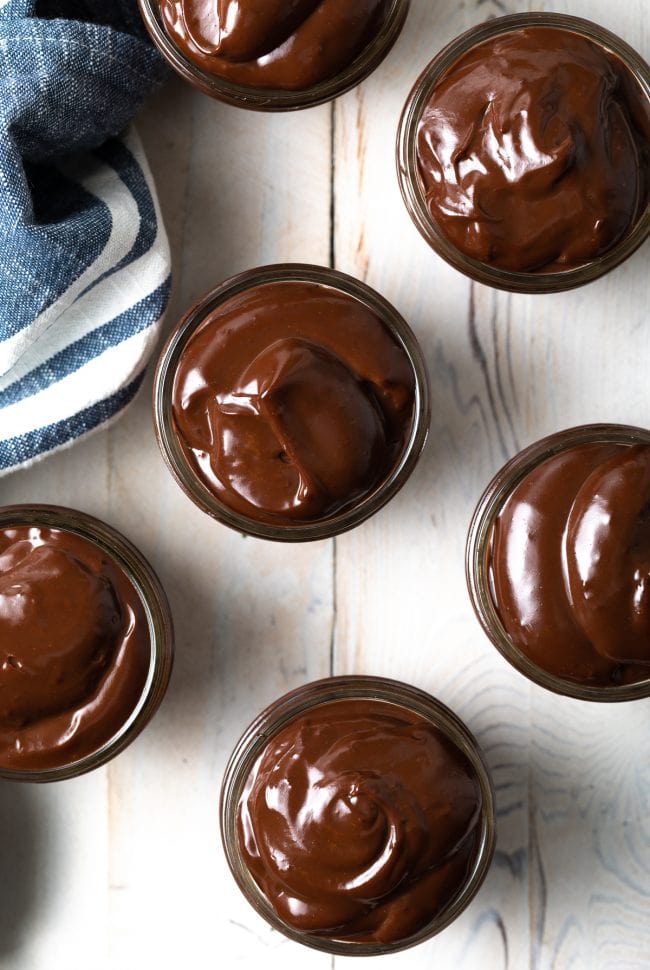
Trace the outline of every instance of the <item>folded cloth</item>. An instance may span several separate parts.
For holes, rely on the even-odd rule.
[[[0,0],[0,475],[60,449],[115,417],[135,397],[170,294],[169,250],[151,176],[134,128],[119,136],[148,93],[166,75],[162,61],[146,39],[134,0]]]

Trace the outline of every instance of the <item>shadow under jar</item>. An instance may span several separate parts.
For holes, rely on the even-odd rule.
[[[310,107],[331,100],[358,84],[380,64],[398,37],[407,15],[410,0],[282,0],[139,0],[140,11],[152,39],[169,64],[186,80],[206,94],[239,107],[268,111],[278,111]]]
[[[529,679],[557,693],[590,701],[626,701],[650,696],[650,431],[626,425],[586,425],[553,434],[523,450],[498,472],[479,501],[469,531],[466,555],[467,582],[473,607],[486,634],[506,660]]]
[[[252,723],[236,745],[225,772],[221,796],[221,832],[227,860],[240,889],[260,915],[289,938],[326,953],[359,956],[397,952],[431,937],[449,925],[472,900],[488,871],[494,851],[495,824],[493,791],[488,771],[477,743],[461,720],[432,696],[401,682],[367,676],[333,677],[308,684],[280,698]]]
[[[79,511],[46,505],[0,507],[0,779],[40,782],[56,781],[80,775],[109,761],[139,734],[158,708],[170,679],[173,650],[173,626],[167,599],[157,577],[140,552],[110,526]]]
[[[476,281],[507,290],[534,293],[563,291],[594,280],[622,262],[646,239],[650,230],[650,69],[642,57],[617,36],[589,21],[555,13],[529,13],[503,17],[479,25],[457,38],[439,53],[419,77],[406,103],[399,126],[397,153],[399,185],[410,216],[430,246],[451,265]]]
[[[405,482],[416,463],[426,439],[429,420],[428,386],[423,358],[414,335],[398,312],[369,286],[334,270],[299,264],[284,264],[252,270],[230,279],[202,298],[177,325],[163,350],[154,380],[154,416],[159,444],[168,467],[189,498],[212,517],[246,534],[285,542],[327,538],[358,525],[383,506]]]

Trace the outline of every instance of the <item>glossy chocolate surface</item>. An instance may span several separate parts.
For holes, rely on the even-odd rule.
[[[290,281],[258,285],[229,299],[211,313],[182,350],[172,391],[175,432],[191,467],[208,488],[230,508],[259,522],[317,522],[355,505],[385,480],[403,453],[414,421],[415,379],[408,356],[386,326],[367,306],[341,290],[311,282]]]
[[[534,27],[510,31],[477,45],[453,64],[436,85],[420,120],[416,154],[430,215],[442,232],[462,254],[500,269],[518,272],[558,272],[586,264],[612,249],[633,226],[647,205],[650,182],[650,103],[631,72],[618,57],[576,33],[555,27]]]
[[[91,754],[116,735],[136,707],[147,678],[151,650],[148,623],[137,591],[116,563],[101,548],[75,533],[57,529],[24,526],[0,529],[0,767],[21,770],[42,770],[69,764]]]
[[[387,0],[285,0],[160,0],[161,15],[166,29],[180,50],[207,73],[217,75],[241,85],[263,89],[304,90],[335,76],[351,64],[382,26],[391,3]]]
[[[476,773],[462,752],[427,719],[403,707],[372,699],[350,699],[325,703],[297,716],[271,738],[250,772],[239,805],[238,830],[241,849],[250,872],[282,920],[299,931],[340,940],[388,943],[405,940],[427,926],[456,898],[470,874],[479,847],[482,798]]]
[[[650,446],[597,443],[571,447],[546,460],[529,472],[511,493],[494,525],[490,555],[490,573],[494,601],[503,625],[515,644],[538,666],[562,678],[583,684],[615,686],[634,683],[650,677]]]

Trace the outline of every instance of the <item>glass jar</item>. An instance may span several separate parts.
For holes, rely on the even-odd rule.
[[[392,0],[378,30],[357,56],[334,76],[302,90],[287,90],[246,86],[208,72],[188,57],[175,42],[165,28],[160,11],[160,0],[138,0],[142,18],[157,48],[169,64],[182,78],[207,95],[237,107],[265,111],[278,111],[308,108],[332,100],[360,83],[379,66],[399,36],[408,12],[410,0]]]
[[[650,232],[649,159],[648,133],[650,122],[650,69],[642,57],[621,39],[595,23],[563,14],[534,12],[511,15],[488,21],[472,28],[455,39],[436,55],[417,80],[405,104],[399,126],[397,142],[397,170],[402,197],[413,222],[432,249],[452,266],[473,280],[501,289],[526,293],[560,292],[595,280],[625,260],[644,242]],[[645,168],[645,202],[640,201],[638,215],[619,239],[600,255],[567,269],[522,271],[501,268],[473,257],[456,246],[438,224],[429,209],[418,161],[418,133],[420,122],[436,87],[452,67],[477,46],[515,31],[541,27],[559,29],[586,38],[606,53],[615,57],[629,73],[629,91],[633,91],[640,105],[645,105],[642,138],[645,142],[640,152],[640,162]]]
[[[236,745],[226,768],[221,791],[220,812],[222,841],[229,866],[240,889],[253,908],[273,927],[295,941],[324,952],[349,956],[365,956],[397,952],[430,938],[444,929],[466,908],[481,886],[492,860],[495,842],[495,819],[494,796],[488,769],[475,739],[461,720],[443,704],[419,689],[397,681],[376,677],[359,675],[331,677],[305,685],[285,695],[262,712],[246,730]],[[299,931],[280,917],[250,872],[238,837],[238,813],[249,775],[271,740],[301,715],[318,715],[319,708],[334,702],[369,702],[386,706],[386,716],[393,712],[398,716],[400,710],[429,722],[469,766],[477,782],[480,799],[475,848],[460,888],[454,890],[443,908],[432,920],[408,937],[392,942],[359,942]],[[399,798],[389,780],[385,785],[390,797]],[[331,806],[320,805],[321,816],[329,818]],[[351,787],[350,772],[345,772],[344,786]],[[360,817],[366,820],[371,812],[361,808]],[[385,803],[378,806],[381,813],[387,808]],[[274,778],[278,788],[282,785],[281,779]],[[406,824],[398,809],[400,823]],[[355,827],[359,840],[364,836]],[[359,764],[360,773],[367,766]],[[329,785],[329,774],[323,784]],[[420,774],[424,770],[418,760]],[[409,909],[402,899],[403,909]]]
[[[492,552],[495,524],[508,499],[527,476],[547,460],[577,446],[601,444],[628,445],[650,444],[650,431],[630,426],[613,424],[596,424],[576,427],[550,435],[524,449],[508,462],[494,477],[482,495],[471,520],[466,547],[466,579],[472,605],[484,632],[503,657],[529,680],[556,693],[582,700],[608,702],[633,700],[650,696],[650,667],[647,678],[630,683],[603,685],[577,682],[545,669],[529,657],[506,630],[500,616],[491,572]],[[566,564],[558,565],[558,572],[565,575]]]
[[[161,703],[170,678],[173,656],[173,623],[167,598],[158,578],[145,558],[127,539],[106,523],[77,510],[49,505],[15,505],[0,508],[0,530],[23,529],[55,530],[79,539],[108,560],[111,569],[122,575],[140,602],[146,621],[150,646],[150,656],[143,686],[138,701],[117,731],[87,754],[58,766],[41,768],[0,768],[0,778],[16,781],[47,782],[77,777],[108,762],[132,742],[151,719]]]
[[[245,534],[278,541],[305,541],[329,538],[357,526],[381,508],[403,485],[413,470],[426,441],[429,423],[429,392],[425,365],[421,350],[414,335],[400,314],[381,296],[364,283],[332,269],[304,264],[278,264],[251,270],[230,278],[200,299],[185,315],[170,335],[158,362],[154,381],[153,404],[156,433],[163,457],[176,481],[194,503],[213,518]],[[192,466],[179,439],[173,412],[174,386],[179,362],[189,342],[215,310],[237,295],[264,285],[293,282],[316,284],[333,293],[351,297],[380,320],[397,348],[402,352],[412,372],[414,391],[413,414],[401,453],[385,477],[351,507],[314,521],[260,521],[229,506],[205,484]]]

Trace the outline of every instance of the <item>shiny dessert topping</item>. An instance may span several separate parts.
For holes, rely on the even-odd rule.
[[[226,506],[256,521],[283,523],[320,521],[355,506],[386,480],[404,452],[414,422],[415,376],[408,355],[380,318],[360,301],[338,289],[312,282],[290,281],[256,285],[225,301],[207,316],[183,348],[176,370],[173,392],[173,426],[187,460],[197,476]]]
[[[136,707],[147,678],[151,649],[148,623],[138,593],[121,569],[101,548],[79,535],[59,529],[20,526],[0,529],[0,767],[31,770],[47,769],[71,763],[93,752],[115,736]]]
[[[390,6],[390,0],[285,0],[160,0],[160,11],[165,28],[180,50],[207,73],[217,75],[240,85],[262,89],[305,90],[337,75],[352,63],[385,23]]]
[[[555,27],[532,27],[512,30],[476,45],[454,63],[436,84],[420,119],[417,142],[417,161],[429,212],[437,227],[462,254],[497,268],[518,272],[556,272],[581,266],[609,252],[631,229],[647,206],[650,187],[650,102],[630,70],[616,55],[578,33]]]
[[[538,666],[558,676],[580,683],[598,685],[630,684],[650,678],[650,446],[601,443],[570,446],[532,469],[511,492],[495,523],[490,545],[489,568],[494,602],[502,622],[516,646]]]
[[[479,848],[482,796],[475,770],[462,752],[426,718],[400,706],[373,699],[350,699],[324,703],[295,717],[271,738],[250,772],[239,803],[238,830],[243,859],[260,888],[283,921],[298,931],[339,940],[390,943],[407,939],[429,925],[458,896],[472,869]]]

